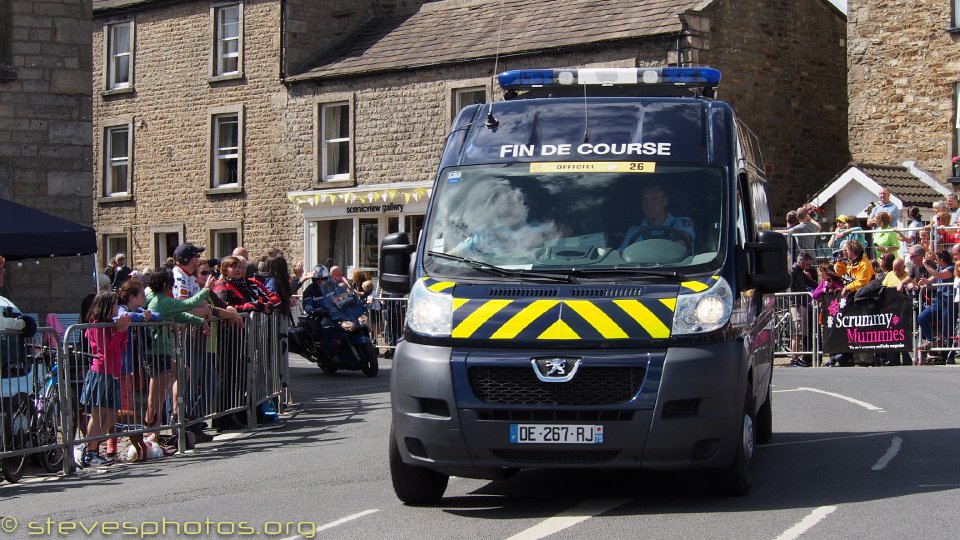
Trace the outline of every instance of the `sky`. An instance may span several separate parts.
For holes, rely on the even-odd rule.
[[[832,3],[839,8],[842,12],[847,13],[847,0],[830,0],[831,4]]]

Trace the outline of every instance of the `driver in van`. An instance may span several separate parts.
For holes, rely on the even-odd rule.
[[[633,226],[628,229],[619,248],[620,252],[637,241],[660,238],[672,240],[692,250],[693,243],[695,236],[694,226],[690,218],[673,216],[666,210],[669,203],[669,198],[664,187],[656,184],[644,187],[641,193],[641,201],[644,217],[641,223]]]

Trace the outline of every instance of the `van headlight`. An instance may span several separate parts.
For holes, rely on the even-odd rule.
[[[417,280],[410,292],[406,317],[407,326],[414,333],[439,337],[450,337],[452,325],[453,297],[449,294],[440,294],[429,290],[424,284],[422,280]]]
[[[673,335],[704,333],[720,329],[729,321],[733,306],[733,293],[728,283],[721,276],[712,287],[702,292],[690,294],[682,294],[678,296],[676,309],[673,324]]]

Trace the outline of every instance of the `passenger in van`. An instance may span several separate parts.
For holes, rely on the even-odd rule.
[[[665,239],[672,240],[688,248],[691,253],[695,234],[693,222],[688,217],[677,217],[668,212],[669,198],[665,188],[659,185],[653,184],[643,188],[641,195],[641,201],[644,217],[640,224],[629,227],[619,248],[621,251],[637,241],[652,239]]]

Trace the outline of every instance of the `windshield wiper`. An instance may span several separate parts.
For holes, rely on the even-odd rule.
[[[685,275],[677,271],[665,270],[656,270],[636,268],[604,268],[588,269],[578,268],[566,272],[572,276],[585,277],[604,275],[643,276],[671,278],[681,281],[687,280]]]
[[[569,283],[576,283],[576,281],[571,275],[539,272],[533,272],[526,270],[512,269],[508,269],[500,267],[481,261],[450,254],[432,251],[427,251],[427,254],[435,257],[460,262],[468,265],[475,269],[503,277],[535,278],[544,279]]]

